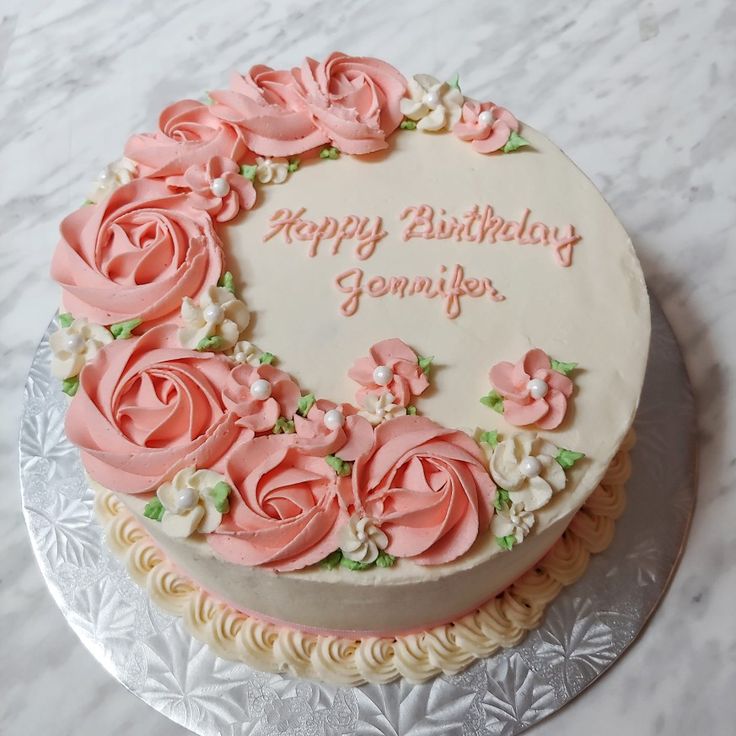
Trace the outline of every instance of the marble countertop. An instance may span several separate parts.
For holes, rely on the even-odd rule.
[[[4,735],[183,734],[183,730],[138,701],[105,673],[67,627],[46,590],[32,555],[20,511],[17,472],[17,429],[22,403],[22,386],[35,346],[56,306],[59,293],[47,274],[59,220],[83,199],[89,179],[120,150],[130,132],[150,129],[160,108],[174,99],[199,95],[235,67],[245,69],[254,61],[290,66],[306,55],[321,56],[334,49],[386,58],[406,73],[429,72],[448,77],[458,70],[467,94],[489,96],[559,143],[603,191],[633,238],[652,292],[660,300],[683,347],[699,404],[701,478],[697,511],[683,562],[658,613],[632,649],[603,680],[543,726],[545,735],[666,734],[670,736],[733,733],[736,704],[732,692],[736,677],[736,525],[736,395],[734,377],[736,318],[736,112],[736,9],[730,0],[696,0],[679,8],[665,0],[621,0],[547,3],[337,1],[264,3],[133,0],[122,2],[3,0],[0,21],[0,334],[3,420],[0,424],[0,461],[6,470],[5,490],[0,496],[0,732]]]

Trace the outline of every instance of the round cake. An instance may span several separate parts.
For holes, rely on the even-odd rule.
[[[104,170],[84,206],[64,220],[51,272],[64,289],[59,331],[52,336],[53,369],[71,398],[66,424],[92,482],[152,540],[158,555],[197,590],[236,616],[321,641],[392,641],[455,625],[543,563],[579,511],[594,495],[633,422],[646,366],[650,322],[646,287],[629,238],[597,190],[557,147],[497,104],[464,96],[457,78],[443,82],[423,73],[408,79],[381,60],[334,54],[287,71],[257,66],[202,101],[183,100],[163,110],[157,132],[132,136],[121,159]],[[254,662],[243,642],[220,653]],[[294,667],[287,656],[270,660],[269,667]]]

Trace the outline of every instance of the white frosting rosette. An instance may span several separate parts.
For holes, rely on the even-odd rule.
[[[556,460],[558,449],[555,445],[531,433],[523,432],[514,435],[500,442],[493,451],[490,462],[490,473],[498,487],[508,491],[511,505],[522,503],[527,511],[533,511],[542,507],[548,503],[554,493],[561,491],[566,486],[566,476],[564,470]]]
[[[235,297],[231,291],[224,287],[210,286],[198,304],[188,297],[183,298],[181,309],[181,315],[184,325],[179,332],[179,337],[183,346],[192,349],[200,349],[216,351],[228,350],[236,345],[242,332],[247,326],[250,320],[250,314],[244,303]]]
[[[430,75],[418,74],[408,81],[409,97],[401,100],[400,107],[402,113],[411,120],[417,121],[417,129],[433,132],[445,129],[452,129],[461,117],[464,98],[459,89]]]
[[[535,521],[533,513],[526,509],[523,502],[512,503],[508,509],[497,511],[493,518],[491,527],[494,537],[502,537],[513,536],[517,544],[522,542],[524,538],[528,535]]]
[[[362,405],[358,413],[362,417],[368,420],[373,426],[377,426],[387,420],[406,415],[407,411],[406,407],[395,403],[395,398],[393,394],[389,392],[383,392],[379,394],[366,394],[362,400]]]
[[[96,324],[90,324],[86,318],[76,318],[68,327],[62,327],[50,336],[50,346],[52,351],[51,370],[55,377],[63,380],[75,377],[80,373],[86,362],[92,359],[103,346],[113,341],[113,336],[106,328]]]
[[[223,476],[210,470],[187,467],[178,472],[171,481],[161,485],[156,492],[157,497],[164,509],[161,519],[161,528],[169,537],[186,538],[196,531],[204,534],[213,532],[220,525],[223,514],[229,510],[228,496],[231,490]]]
[[[254,345],[250,341],[243,340],[237,342],[233,347],[230,353],[230,357],[238,364],[247,364],[257,368],[260,364],[260,359],[262,352]]]
[[[287,159],[279,159],[256,157],[256,177],[259,182],[263,184],[281,184],[287,179],[289,172],[289,165]]]
[[[123,157],[106,166],[100,173],[87,196],[88,201],[95,204],[108,196],[119,187],[132,181],[135,177],[137,173],[137,166],[133,160]]]
[[[376,561],[380,552],[388,546],[388,538],[384,532],[380,530],[375,521],[369,517],[353,515],[342,530],[340,548],[344,557],[350,560],[366,564],[370,564]]]

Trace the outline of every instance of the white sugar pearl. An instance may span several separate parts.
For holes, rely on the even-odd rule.
[[[388,366],[380,365],[373,370],[373,379],[376,384],[380,386],[387,386],[393,379],[394,375],[392,370]]]
[[[196,490],[188,486],[178,491],[175,500],[175,513],[182,513],[192,508],[196,505],[198,498],[198,494]]]
[[[537,458],[529,456],[524,458],[519,465],[520,472],[528,478],[538,477],[542,468],[540,461]]]
[[[533,399],[541,399],[548,393],[549,387],[547,383],[542,379],[531,379],[527,385],[527,389]]]
[[[341,428],[344,424],[345,418],[342,412],[337,409],[332,409],[324,413],[323,422],[326,427],[331,430],[336,430]]]
[[[235,352],[234,356],[234,360],[238,363],[245,363],[247,360],[247,356],[245,352],[240,351],[236,353]]]
[[[272,386],[268,380],[262,379],[257,379],[250,387],[251,396],[255,399],[260,400],[266,400],[271,396]]]
[[[493,113],[489,110],[485,110],[478,115],[478,121],[481,125],[485,127],[489,127],[493,124],[494,120]]]
[[[427,92],[424,96],[424,104],[431,108],[435,108],[440,104],[441,100],[440,95],[438,90],[432,90]]]
[[[99,173],[98,178],[99,183],[106,183],[110,181],[114,178],[112,171],[106,167]]]
[[[226,179],[219,177],[213,180],[210,187],[211,191],[215,196],[219,197],[223,197],[227,195],[230,190],[230,186]]]
[[[206,322],[210,324],[219,324],[224,320],[225,314],[223,309],[220,305],[214,304],[208,304],[203,310],[203,316]]]
[[[85,342],[82,336],[77,333],[67,335],[64,343],[66,350],[72,353],[79,353],[85,348]]]

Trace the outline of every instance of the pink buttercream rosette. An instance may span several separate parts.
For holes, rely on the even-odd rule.
[[[298,386],[287,373],[267,364],[256,367],[246,364],[241,364],[232,369],[223,388],[223,399],[225,404],[232,413],[236,415],[238,425],[252,430],[256,433],[271,432],[279,417],[290,419],[294,416],[301,394]],[[263,399],[255,398],[251,393],[251,387],[257,380],[267,380],[271,386],[270,397]]]
[[[211,468],[221,459],[241,432],[235,425],[235,417],[228,412],[221,398],[220,387],[227,379],[231,364],[225,357],[193,351],[180,347],[176,325],[161,325],[150,330],[140,338],[114,341],[105,347],[81,372],[78,392],[71,403],[66,418],[66,431],[70,440],[80,448],[83,463],[90,477],[105,487],[117,492],[140,493],[154,490],[181,469],[189,466]]]
[[[251,209],[256,201],[256,193],[252,182],[240,174],[240,166],[231,159],[220,156],[213,156],[205,165],[197,164],[190,166],[183,175],[171,176],[166,179],[167,185],[174,189],[190,191],[189,202],[196,209],[206,211],[219,222],[226,222],[234,218],[241,209]],[[215,193],[215,181],[224,181],[228,191],[222,197]]]
[[[503,398],[503,416],[510,423],[519,427],[535,425],[541,429],[550,430],[557,428],[565,417],[568,398],[572,395],[573,383],[570,378],[552,369],[549,356],[542,349],[533,349],[528,351],[518,363],[500,362],[492,367],[490,373],[490,382]],[[541,379],[549,386],[546,395],[541,398],[533,398],[528,383],[533,379]]]
[[[512,131],[518,132],[520,128],[519,122],[510,111],[491,102],[483,102],[467,99],[463,106],[461,119],[453,128],[454,134],[462,140],[472,142],[473,149],[484,154],[494,152],[501,149],[508,141]],[[482,121],[481,114],[487,112],[492,113],[493,120],[490,125]]]
[[[307,453],[324,456],[337,455],[341,460],[352,462],[360,455],[369,450],[373,441],[373,428],[367,420],[357,414],[356,408],[346,403],[339,404],[323,399],[318,399],[304,418],[296,413],[294,419],[297,443]],[[335,409],[339,410],[345,418],[343,426],[337,429],[329,429],[324,422],[325,413]]]
[[[412,397],[422,394],[429,385],[429,381],[419,365],[416,353],[405,343],[396,337],[378,342],[370,348],[368,356],[358,359],[348,372],[348,376],[363,387],[356,393],[356,399],[360,405],[367,394],[380,394],[387,391],[394,395],[395,403],[404,406],[408,406]],[[386,385],[378,385],[374,379],[374,370],[381,365],[390,368],[393,373],[393,379]]]
[[[305,452],[295,443],[295,434],[261,437],[236,446],[231,453],[227,465],[227,474],[234,490],[230,497],[230,512],[216,532],[208,536],[208,542],[215,552],[227,561],[237,564],[268,567],[278,571],[296,570],[319,562],[339,546],[339,530],[347,521],[346,501],[350,500],[350,479],[338,476],[323,458]]]
[[[125,156],[136,162],[141,176],[164,177],[184,173],[192,165],[206,165],[211,158],[218,156],[240,161],[247,152],[241,129],[213,114],[208,106],[198,101],[185,99],[166,107],[160,115],[158,129],[154,132],[133,135],[126,143]]]
[[[493,512],[492,503],[495,496],[495,486],[487,470],[484,456],[478,445],[463,432],[445,428],[424,417],[405,416],[397,418],[378,427],[375,432],[375,441],[371,452],[358,459],[353,468],[353,489],[355,507],[361,514],[373,518],[389,538],[388,553],[397,557],[407,557],[421,565],[434,565],[449,562],[467,551],[481,532],[487,530]]]
[[[64,219],[60,227],[61,237],[53,257],[51,275],[62,286],[64,307],[76,317],[84,317],[93,323],[106,325],[138,318],[144,322],[143,329],[153,323],[176,320],[184,297],[196,300],[221,276],[223,261],[221,244],[206,212],[193,208],[187,194],[172,192],[162,180],[138,179],[120,187],[106,200],[96,205],[84,206]]]

